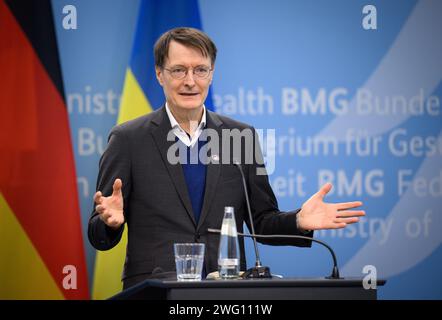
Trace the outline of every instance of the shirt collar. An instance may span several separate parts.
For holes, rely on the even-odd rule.
[[[168,117],[172,128],[176,128],[176,127],[183,130],[179,124],[176,120],[169,108],[167,101],[165,105],[165,106]],[[199,122],[198,128],[204,128],[206,124],[206,109],[204,104],[203,107],[203,114],[200,123]]]

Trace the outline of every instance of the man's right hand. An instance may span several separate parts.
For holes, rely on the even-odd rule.
[[[108,226],[115,229],[119,228],[124,222],[123,206],[122,185],[122,180],[117,178],[113,185],[113,191],[112,195],[108,197],[104,197],[100,191],[96,192],[94,196],[94,201],[96,205],[95,209],[99,216],[102,221]]]

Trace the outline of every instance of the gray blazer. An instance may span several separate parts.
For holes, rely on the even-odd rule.
[[[167,160],[167,150],[175,141],[167,141],[167,134],[171,128],[169,119],[164,107],[151,113],[114,127],[109,135],[108,146],[100,160],[97,187],[106,196],[111,194],[114,180],[119,177],[123,183],[124,212],[128,230],[128,240],[125,265],[122,278],[125,282],[132,278],[137,278],[137,282],[149,277],[158,272],[175,272],[173,243],[184,242],[201,242],[206,244],[205,269],[208,273],[217,270],[217,256],[220,235],[207,232],[208,228],[220,229],[225,206],[234,206],[238,231],[243,233],[243,221],[250,227],[240,173],[231,160],[229,164],[224,164],[222,147],[220,147],[219,162],[207,164],[206,186],[201,214],[198,224],[195,220],[181,164],[171,165]],[[296,234],[313,236],[299,231],[296,226],[296,215],[299,209],[292,212],[279,212],[275,196],[269,184],[267,175],[256,175],[256,169],[259,165],[255,163],[242,165],[247,181],[256,234]],[[120,241],[124,226],[116,231],[106,226],[99,218],[95,211],[89,220],[88,235],[90,243],[98,250],[109,250]],[[221,138],[221,129],[254,129],[247,125],[207,110],[206,128],[215,129]],[[310,241],[294,239],[266,239],[259,242],[274,245],[312,246]],[[241,252],[241,270],[247,269],[244,251],[244,240],[240,237],[239,241]],[[243,156],[253,151],[253,144],[244,142],[241,151]]]

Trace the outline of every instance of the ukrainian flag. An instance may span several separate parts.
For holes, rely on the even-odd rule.
[[[118,119],[119,124],[150,112],[162,106],[165,101],[163,91],[156,78],[153,51],[154,44],[161,34],[170,29],[177,27],[190,27],[201,29],[201,24],[198,4],[198,0],[141,0],[130,62],[126,71],[125,80]],[[93,290],[93,299],[105,299],[121,291],[122,287],[121,276],[123,269],[127,239],[126,228],[120,243],[110,251],[97,251],[95,266]],[[210,91],[206,104],[207,108],[212,109],[211,95]]]

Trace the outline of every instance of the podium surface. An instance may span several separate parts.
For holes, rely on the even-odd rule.
[[[274,278],[272,279],[224,280],[205,280],[193,282],[184,282],[172,280],[147,280],[110,298],[114,300],[195,300],[295,300],[299,299],[310,300],[337,300],[341,299],[358,300],[377,300],[377,289],[364,289],[362,278],[327,279],[323,278]],[[384,285],[386,281],[377,279],[377,287]]]

